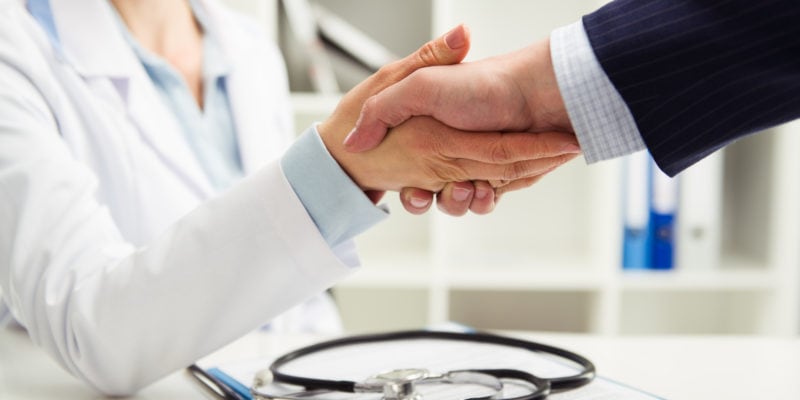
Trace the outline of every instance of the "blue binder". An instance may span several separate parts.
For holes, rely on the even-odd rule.
[[[651,193],[649,235],[651,243],[650,268],[658,270],[668,270],[674,268],[675,220],[678,202],[678,189],[677,178],[671,178],[665,174],[656,166],[655,162],[651,161],[650,165],[651,177]]]
[[[626,157],[624,161],[624,199],[623,203],[624,229],[622,263],[624,269],[645,269],[650,267],[651,252],[650,237],[650,165],[650,156],[645,150]]]

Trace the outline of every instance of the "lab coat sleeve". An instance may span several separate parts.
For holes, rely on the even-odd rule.
[[[31,76],[43,67],[8,63],[9,53],[21,60],[20,49],[0,49],[0,264],[0,288],[15,317],[26,326],[32,339],[71,372],[106,394],[127,395],[219,348],[264,323],[281,312],[327,288],[354,270],[332,252],[286,181],[277,161],[269,164],[221,196],[198,207],[145,247],[135,248],[123,240],[106,208],[96,200],[96,179],[86,166],[75,160],[60,136],[51,106]]]

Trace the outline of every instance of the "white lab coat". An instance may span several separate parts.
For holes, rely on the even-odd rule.
[[[72,373],[108,394],[128,394],[188,364],[271,320],[276,315],[319,294],[352,271],[356,261],[352,245],[331,251],[284,177],[277,160],[293,136],[284,67],[275,47],[247,23],[210,1],[204,3],[212,26],[221,26],[221,42],[233,65],[228,88],[244,166],[250,177],[217,197],[172,114],[168,111],[140,63],[120,33],[106,0],[51,0],[62,51],[55,51],[43,30],[18,1],[0,1],[0,283],[2,298],[14,317],[27,328],[32,339]],[[317,324],[336,324],[330,315],[320,315]]]

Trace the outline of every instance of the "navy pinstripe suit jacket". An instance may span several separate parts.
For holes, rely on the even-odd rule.
[[[598,60],[630,109],[647,147],[661,168],[670,175],[674,175],[712,152],[741,137],[800,117],[800,0],[617,0],[584,17],[583,22]]]

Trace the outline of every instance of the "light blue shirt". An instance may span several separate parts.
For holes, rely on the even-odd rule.
[[[119,17],[120,29],[139,58],[164,101],[179,121],[189,144],[216,190],[224,190],[243,176],[243,169],[237,141],[235,124],[229,104],[226,81],[231,68],[225,59],[217,41],[212,36],[213,31],[205,29],[207,20],[201,8],[192,3],[194,13],[205,32],[203,70],[204,92],[204,108],[201,110],[182,76],[166,61],[139,45]],[[320,139],[315,127],[311,127],[301,138],[294,143],[281,160],[281,166],[288,181],[329,245],[336,248],[387,217],[387,210],[374,205],[333,159]],[[55,47],[61,48],[48,0],[28,0],[27,9],[47,33]]]
[[[203,106],[202,110],[183,76],[164,59],[141,46],[129,32],[118,14],[117,22],[124,37],[140,60],[164,102],[179,122],[190,146],[213,186],[218,191],[223,191],[240,179],[244,174],[236,136],[236,131],[228,99],[226,87],[227,77],[231,69],[213,36],[208,34],[206,19],[198,7],[194,7],[194,14],[205,33],[203,39],[202,77],[203,81]]]
[[[638,128],[628,107],[607,76],[595,55],[582,22],[578,21],[572,24],[555,30],[551,35],[551,56],[559,87],[572,125],[587,163],[591,163],[630,154],[646,148]]]
[[[281,162],[284,173],[298,196],[301,200],[322,234],[331,246],[343,243],[388,217],[388,210],[384,207],[376,207],[343,170],[324,145],[315,126],[312,126],[297,140],[284,156]]]

